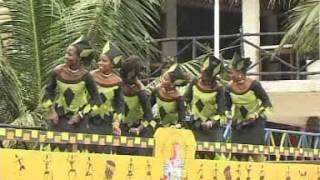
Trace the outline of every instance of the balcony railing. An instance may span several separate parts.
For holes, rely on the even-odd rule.
[[[268,61],[272,61],[274,63],[278,63],[286,70],[276,71],[265,71],[261,69],[259,72],[251,72],[247,75],[256,76],[270,77],[273,76],[285,76],[285,79],[293,79],[297,80],[304,79],[308,76],[319,75],[320,71],[307,71],[308,67],[316,62],[320,60],[319,58],[312,59],[307,62],[306,59],[302,59],[303,56],[292,50],[291,45],[285,45],[282,47],[276,44],[275,45],[257,46],[253,42],[249,41],[246,37],[258,36],[262,38],[269,37],[278,37],[279,39],[286,33],[282,32],[273,32],[251,33],[242,33],[240,30],[240,33],[224,35],[220,35],[220,40],[223,41],[224,40],[229,42],[229,44],[220,49],[220,54],[224,55],[229,52],[241,51],[239,52],[242,56],[244,53],[244,46],[247,45],[252,47],[258,50],[260,55],[260,59],[256,60],[254,64],[253,63],[249,69],[251,69],[258,66],[262,68],[262,64]],[[194,59],[200,55],[205,53],[212,52],[213,54],[213,46],[214,38],[213,34],[208,36],[192,36],[182,37],[166,38],[150,40],[154,43],[157,43],[161,48],[166,43],[174,42],[175,43],[183,43],[183,46],[179,47],[177,53],[173,56],[179,59]],[[160,48],[153,51],[160,57],[165,60],[170,56],[164,53],[164,51]],[[281,51],[285,49],[289,51],[290,59],[286,59],[281,56]],[[187,58],[182,55],[189,54]]]

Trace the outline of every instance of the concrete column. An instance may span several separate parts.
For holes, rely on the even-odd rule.
[[[266,10],[263,14],[265,15],[261,18],[260,17],[261,22],[264,26],[262,27],[264,27],[262,31],[265,32],[277,32],[279,31],[278,26],[278,20],[276,14],[271,10],[267,11]],[[281,71],[281,63],[275,59],[273,60],[269,59],[271,60],[264,60],[264,71],[269,72],[277,72]],[[263,36],[260,38],[261,42],[261,46],[274,45],[278,45],[278,36]],[[281,75],[265,75],[262,80],[279,80],[281,79]]]
[[[177,37],[177,0],[166,0],[164,4],[165,20],[165,33],[166,37]],[[177,52],[177,42],[175,41],[172,41],[168,42],[164,42],[162,45],[162,50],[164,55],[171,56],[175,56]]]
[[[260,33],[260,4],[259,0],[242,0],[242,23],[243,33]],[[253,64],[257,61],[259,60],[259,50],[245,43],[244,46],[244,56],[246,57],[250,57]],[[245,39],[256,45],[260,48],[260,37],[258,36],[249,36],[251,37],[246,37]],[[257,66],[252,69],[248,72],[255,73],[260,71],[260,66]],[[257,80],[260,77],[256,76],[255,76]]]
[[[217,57],[219,57],[220,43],[220,7],[219,0],[215,0],[214,5],[214,55]]]

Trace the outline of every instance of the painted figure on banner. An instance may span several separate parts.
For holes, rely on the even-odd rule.
[[[115,162],[111,160],[107,160],[106,163],[105,176],[104,180],[112,180],[114,175],[116,166]]]
[[[19,168],[18,169],[19,175],[23,175],[22,174],[26,169],[26,167],[23,162],[23,158],[21,156],[20,158],[17,154],[15,155],[16,161],[17,165],[18,163]]]
[[[133,171],[134,169],[133,163],[133,159],[131,157],[128,165],[127,179],[130,180],[131,180],[134,175]]]
[[[229,166],[225,167],[224,172],[225,180],[232,180],[232,177],[231,168],[232,167]]]
[[[199,171],[198,169],[199,180],[203,180],[204,179],[203,170],[203,164],[201,164],[200,167]]]
[[[286,175],[286,180],[291,180],[290,171],[289,165],[288,168]]]
[[[50,164],[52,164],[51,158],[50,158],[48,154],[44,157],[46,158],[43,160],[44,164],[44,168],[43,177],[44,180],[48,180],[53,179],[53,175],[50,169],[51,169]]]
[[[146,165],[146,176],[145,180],[151,180],[152,178],[152,167],[150,162],[148,161],[150,160],[147,160]]]
[[[165,161],[164,170],[164,177],[161,179],[166,180],[180,180],[184,179],[183,176],[184,169],[185,165],[183,160],[181,158],[181,149],[180,144],[176,143],[172,144],[172,153],[171,158]]]
[[[260,180],[265,180],[265,174],[264,167],[262,164],[260,172]]]
[[[247,178],[245,179],[250,180],[251,180],[251,178],[250,174],[252,170],[252,166],[250,163],[247,167]]]
[[[68,172],[68,175],[69,179],[77,179],[77,172],[74,166],[76,161],[74,157],[74,155],[72,155],[68,157],[67,160],[70,166],[70,168]]]
[[[217,163],[215,163],[215,167],[213,171],[213,180],[217,180],[218,178],[218,167]]]
[[[93,164],[90,157],[88,157],[86,164],[87,164],[86,167],[87,165],[85,176],[87,177],[91,177],[92,179],[94,170],[93,168]]]

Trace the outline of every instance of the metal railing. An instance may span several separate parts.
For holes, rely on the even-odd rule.
[[[320,150],[320,133],[304,132],[299,131],[283,130],[277,129],[265,128],[265,143],[269,146],[284,148],[285,148],[289,149],[292,153],[294,148],[305,148],[317,150]],[[308,154],[307,157],[305,153],[301,156],[301,160],[302,159],[308,158]],[[283,158],[284,160],[288,160],[288,156],[284,155]],[[290,156],[295,160],[298,156]]]
[[[304,62],[305,59],[301,59],[303,56],[292,50],[290,50],[291,56],[290,62],[281,57],[281,50],[290,48],[290,46],[279,47],[278,45],[269,46],[272,50],[267,50],[262,46],[258,46],[246,39],[246,37],[258,36],[261,37],[271,36],[273,37],[278,36],[279,38],[285,34],[284,32],[273,32],[251,33],[243,33],[240,29],[240,33],[224,35],[220,35],[220,40],[232,40],[228,45],[219,50],[222,55],[229,51],[240,51],[241,55],[245,54],[244,53],[244,45],[248,45],[256,49],[260,52],[260,59],[253,62],[256,62],[249,67],[249,70],[257,66],[260,66],[268,60],[279,63],[287,69],[282,71],[261,71],[252,73],[248,73],[248,75],[255,76],[290,76],[286,79],[294,79],[299,80],[312,75],[319,75],[320,71],[308,72],[307,67],[320,60],[316,59],[311,60],[308,62]],[[184,42],[184,46],[180,47],[174,57],[178,58],[182,58],[182,54],[191,54],[191,56],[186,59],[194,59],[200,55],[205,53],[212,52],[213,54],[213,41],[215,37],[212,35],[207,36],[199,36],[173,37],[151,40],[155,43],[158,43],[159,47],[160,47],[166,43],[172,42],[179,43]],[[154,51],[163,59],[165,59],[169,56],[160,49]]]
[[[265,128],[266,133],[265,134],[265,140],[267,145],[285,147],[289,147],[308,148],[312,148],[316,149],[320,148],[320,141],[319,143],[320,137],[320,133],[304,132],[299,131],[283,130],[277,129]],[[281,139],[277,143],[275,140],[275,136],[277,136]],[[296,139],[296,142],[293,142],[292,138]]]

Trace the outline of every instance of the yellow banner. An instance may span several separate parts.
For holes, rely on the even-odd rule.
[[[320,165],[285,163],[262,163],[227,161],[221,161],[171,158],[164,159],[151,157],[127,156],[99,154],[79,153],[52,152],[23,150],[0,149],[0,179],[3,180],[60,180],[124,180],[130,179],[135,180],[155,180],[164,179],[165,175],[171,179],[205,180],[220,179],[250,179],[254,180],[258,179],[271,180],[282,179],[299,180],[318,180],[320,177]]]

